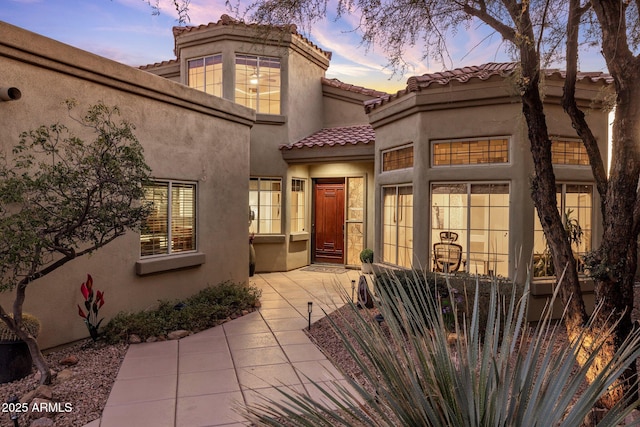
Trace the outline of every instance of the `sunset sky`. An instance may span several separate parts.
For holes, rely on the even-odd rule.
[[[178,25],[176,12],[169,0],[161,0],[161,15],[155,16],[145,0],[0,0],[0,20],[62,42],[129,65],[136,66],[174,59],[172,27]],[[385,67],[387,61],[382,50],[378,48],[368,51],[360,45],[360,34],[354,30],[356,23],[355,18],[346,17],[338,21],[327,20],[313,27],[308,37],[323,49],[333,52],[333,57],[326,77],[336,78],[344,82],[389,92],[394,92],[404,87],[407,77],[457,67],[510,60],[504,53],[500,37],[479,26],[460,32],[450,43],[450,59],[447,64],[421,62],[419,49],[408,49],[407,58],[413,67],[403,76],[392,76],[392,72]],[[224,0],[191,0],[189,13],[192,26],[217,21],[223,13],[231,14],[225,7]],[[581,61],[583,71],[607,71],[599,54],[593,53]]]

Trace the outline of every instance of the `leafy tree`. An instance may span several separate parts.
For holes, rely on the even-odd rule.
[[[74,259],[93,252],[122,235],[129,229],[137,229],[148,212],[148,205],[139,202],[143,197],[143,183],[148,179],[150,170],[144,160],[142,147],[133,133],[134,126],[126,121],[114,122],[119,113],[118,107],[109,107],[101,103],[91,106],[82,118],[71,116],[76,102],[67,100],[68,115],[84,128],[91,130],[96,138],[89,143],[72,134],[66,126],[58,123],[22,133],[10,157],[5,152],[0,158],[0,291],[16,290],[11,314],[0,304],[0,317],[28,346],[35,364],[41,374],[41,383],[49,383],[52,377],[36,341],[23,326],[22,312],[26,289],[30,284]]]
[[[516,81],[521,98],[535,171],[531,181],[531,195],[551,251],[556,273],[565,271],[560,296],[569,309],[564,323],[572,339],[582,333],[587,323],[587,315],[580,289],[574,256],[557,208],[555,177],[551,159],[551,148],[541,91],[542,69],[551,61],[565,61],[566,77],[562,103],[586,149],[601,200],[604,233],[601,245],[589,257],[589,267],[595,283],[596,300],[604,306],[589,332],[594,337],[604,337],[603,331],[609,329],[617,319],[613,336],[599,351],[604,360],[610,359],[632,328],[633,286],[637,263],[637,240],[640,229],[640,200],[637,195],[640,171],[640,59],[637,54],[640,41],[639,2],[612,0],[349,0],[330,2],[326,0],[256,0],[249,7],[249,15],[258,23],[274,25],[297,24],[309,29],[315,21],[326,18],[329,5],[337,5],[337,15],[358,14],[364,45],[380,45],[385,51],[392,67],[403,72],[406,68],[404,57],[407,46],[420,45],[426,58],[433,57],[444,62],[447,55],[447,37],[463,26],[482,24],[500,35],[508,49],[520,65]],[[575,98],[579,48],[582,41],[599,45],[613,80],[615,99],[611,168],[609,177],[594,137]],[[621,381],[622,387],[616,387],[602,403],[610,408],[621,397],[620,390],[629,390],[636,371],[632,365]],[[590,349],[582,348],[581,361],[589,357]],[[598,368],[596,365],[588,379],[593,379]]]

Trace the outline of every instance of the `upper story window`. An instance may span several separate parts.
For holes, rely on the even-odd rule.
[[[208,56],[187,61],[188,77],[188,86],[222,98],[222,54],[216,55]]]
[[[509,138],[486,138],[484,139],[432,142],[432,166],[446,166],[469,165],[509,163]]]
[[[282,230],[281,224],[282,180],[278,178],[250,178],[249,189],[249,202],[250,208],[254,213],[255,220],[252,221],[249,230],[250,233],[263,234],[280,234]]]
[[[250,108],[255,109],[257,113],[266,114],[280,114],[281,110],[281,63],[279,58],[264,57],[236,54],[236,61],[235,102]]]
[[[162,255],[196,250],[196,183],[169,181],[156,181],[145,186],[145,201],[152,202],[152,211],[143,224],[140,237],[141,247],[141,256]]]
[[[398,148],[382,152],[382,172],[388,171],[409,168],[413,167],[414,155],[413,146],[408,146],[406,147]]]
[[[552,154],[552,163],[559,165],[589,165],[589,161],[585,146],[581,141],[553,140],[551,148]]]

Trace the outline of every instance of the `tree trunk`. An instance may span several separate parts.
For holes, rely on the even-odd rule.
[[[542,99],[539,92],[540,72],[539,58],[533,46],[525,44],[520,48],[522,72],[521,95],[524,116],[526,121],[534,166],[534,173],[531,184],[531,192],[535,207],[552,255],[555,271],[558,279],[562,278],[559,292],[562,303],[568,307],[565,323],[571,337],[580,332],[587,319],[586,310],[582,296],[573,252],[557,207],[556,182],[552,164],[551,147]]]
[[[16,297],[13,304],[13,322],[8,322],[4,315],[3,320],[10,326],[19,338],[26,342],[29,348],[33,361],[40,373],[40,384],[50,384],[52,379],[51,373],[48,365],[40,349],[36,339],[23,328],[22,321],[23,305],[26,295],[26,289],[29,281],[22,281],[16,288]]]

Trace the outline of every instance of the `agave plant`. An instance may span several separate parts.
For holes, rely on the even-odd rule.
[[[256,425],[317,426],[474,426],[581,426],[604,394],[626,368],[640,356],[640,332],[636,330],[627,339],[613,359],[592,383],[584,384],[585,373],[597,360],[597,343],[593,356],[580,367],[576,361],[576,351],[589,338],[582,336],[572,342],[560,339],[565,334],[561,324],[552,320],[551,308],[555,295],[535,327],[525,322],[529,287],[527,282],[523,296],[514,290],[509,301],[504,301],[494,281],[492,287],[486,329],[479,328],[479,298],[475,298],[470,315],[454,321],[454,334],[450,330],[450,319],[445,318],[440,300],[428,292],[421,292],[417,287],[388,283],[379,288],[378,307],[385,319],[386,326],[380,327],[366,311],[360,311],[345,298],[356,320],[333,325],[346,348],[358,363],[368,386],[349,379],[350,389],[336,385],[338,392],[331,392],[312,382],[322,393],[322,401],[292,390],[280,391],[286,398],[284,402],[266,398],[263,402],[244,409],[245,418]],[[629,396],[599,419],[598,426],[615,426],[620,424],[639,402],[636,396]],[[383,280],[393,281],[392,275]],[[476,280],[476,295],[479,288]]]

